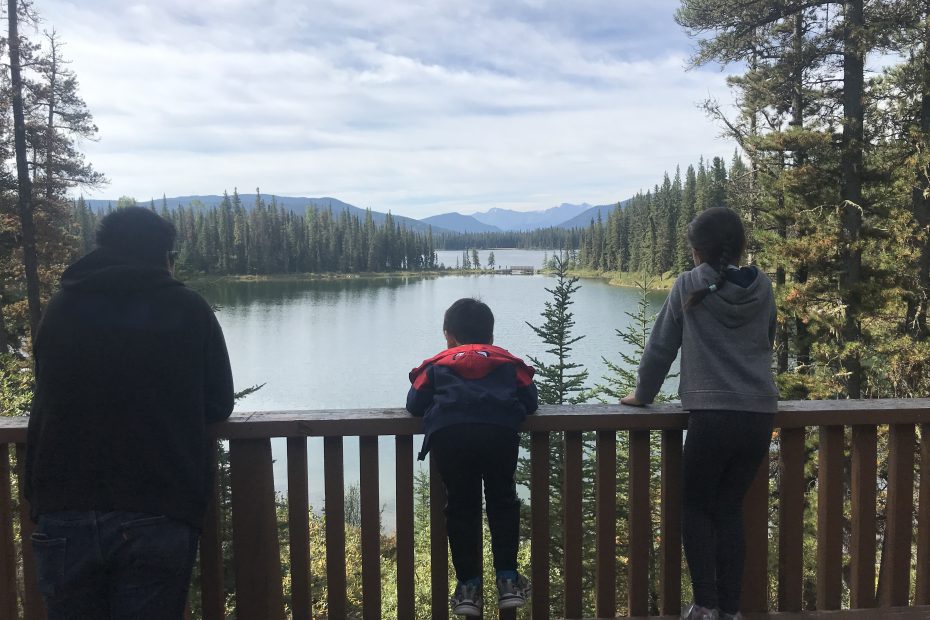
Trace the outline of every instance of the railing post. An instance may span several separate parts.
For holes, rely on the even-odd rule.
[[[744,522],[746,558],[751,560],[744,562],[741,608],[748,612],[763,612],[768,610],[768,512],[770,455],[768,452],[759,467],[758,472],[744,499]]]
[[[564,540],[563,546],[564,570],[564,601],[565,617],[569,619],[582,618],[582,557],[583,529],[582,518],[583,452],[582,433],[578,431],[565,431],[564,436],[565,445],[564,450],[563,508]]]
[[[616,511],[617,479],[617,443],[615,431],[598,431],[596,442],[596,576],[596,616],[600,618],[614,617],[616,613]]]
[[[885,552],[886,556],[882,560],[885,566],[885,577],[879,603],[883,606],[906,606],[908,602],[912,536],[915,430],[913,424],[901,424],[890,426],[889,442],[888,484]]]
[[[820,428],[818,483],[817,558],[817,610],[834,610],[840,608],[842,591],[842,562],[843,472],[844,428],[840,426],[828,426]]]
[[[235,562],[237,611],[240,618],[283,619],[283,599],[272,459],[270,439],[237,439],[230,441],[230,453],[233,535],[233,546]]]
[[[850,602],[852,608],[870,608],[875,606],[876,515],[877,443],[877,430],[875,426],[853,426],[852,433],[851,477],[851,505],[852,511],[850,565]]]
[[[343,439],[340,435],[333,437],[324,437],[324,478],[326,550],[327,596],[328,615],[334,619],[344,619],[347,614],[347,584],[346,573],[345,514],[343,443]]]
[[[661,614],[666,615],[679,616],[681,609],[681,562],[682,558],[681,537],[682,486],[681,482],[682,468],[682,444],[683,434],[681,430],[662,430],[661,459],[661,569],[660,598]]]
[[[24,620],[43,620],[47,614],[44,602],[38,589],[35,561],[31,543],[31,536],[34,530],[34,525],[31,518],[29,503],[24,496],[26,448],[25,444],[20,443],[16,445],[16,455],[18,482],[19,487],[20,529],[22,552],[24,588],[23,606],[24,610]]]
[[[361,534],[363,605],[363,620],[380,620],[382,607],[381,602],[380,539],[380,521],[378,455],[378,436],[363,436],[359,438],[360,452],[360,500]]]
[[[630,431],[629,459],[630,463],[629,480],[629,565],[628,572],[629,616],[644,616],[649,614],[649,558],[651,547],[650,499],[649,494],[650,470],[650,433],[647,429]]]
[[[444,510],[446,503],[446,491],[438,470],[438,465],[432,452],[430,455],[430,549],[431,557],[430,562],[431,584],[431,619],[436,620],[447,620],[449,616],[448,594],[449,590],[449,565],[447,534]]]
[[[291,602],[292,616],[294,620],[309,620],[311,616],[309,523],[309,485],[307,443],[306,437],[288,437],[287,443],[288,493],[288,518],[290,569],[291,575]]]
[[[532,620],[545,620],[549,619],[550,601],[550,565],[549,548],[550,526],[549,518],[550,434],[546,432],[533,432],[531,436],[530,456],[531,460],[531,542]]]
[[[0,618],[15,619],[17,615],[16,560],[13,526],[12,482],[12,469],[10,465],[10,455],[9,444],[0,442]]]
[[[916,587],[915,605],[930,605],[930,424],[920,424],[920,467],[918,522]]]
[[[225,620],[225,600],[221,527],[220,484],[218,466],[218,446],[216,441],[211,441],[209,454],[210,466],[213,476],[200,543],[201,605],[204,620]]]
[[[414,576],[415,570],[414,547],[414,500],[413,477],[413,437],[409,435],[398,435],[395,440],[396,452],[395,456],[396,474],[396,532],[397,554],[397,618],[413,618],[415,613],[415,591]]]
[[[804,477],[806,428],[781,428],[779,439],[780,454],[779,459],[779,503],[778,570],[778,610],[784,612],[800,612],[802,607],[804,518],[804,500],[805,490]]]

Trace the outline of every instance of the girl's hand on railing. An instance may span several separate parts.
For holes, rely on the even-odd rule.
[[[620,402],[625,405],[632,406],[641,407],[645,405],[632,394],[632,393],[622,398]]]

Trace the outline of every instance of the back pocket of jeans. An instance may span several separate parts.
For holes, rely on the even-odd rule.
[[[37,584],[40,591],[47,596],[54,596],[56,589],[63,583],[65,570],[67,538],[50,538],[45,533],[35,532],[30,537],[32,547],[36,562]]]
[[[182,522],[163,516],[147,516],[122,522],[119,529],[123,542],[123,551],[128,554],[129,564],[136,567],[145,566],[160,571],[175,573],[185,571],[192,551],[196,548],[192,543],[194,533],[193,528]]]

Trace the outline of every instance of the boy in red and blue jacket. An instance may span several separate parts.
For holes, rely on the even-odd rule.
[[[465,298],[455,302],[445,313],[443,328],[448,348],[411,371],[409,377],[412,384],[407,397],[407,410],[414,415],[424,417],[424,446],[419,459],[431,450],[447,492],[446,523],[452,559],[459,581],[450,602],[453,613],[468,616],[480,616],[482,612],[481,587],[481,489],[483,480],[499,598],[498,607],[503,610],[525,605],[529,584],[516,570],[519,535],[519,505],[514,478],[519,446],[517,430],[526,416],[538,408],[537,388],[533,382],[534,369],[504,349],[492,345],[494,317],[487,305],[475,299]]]

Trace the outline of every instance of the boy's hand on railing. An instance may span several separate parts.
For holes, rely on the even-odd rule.
[[[632,394],[632,393],[622,398],[620,402],[624,405],[640,407],[644,406],[644,404]]]

